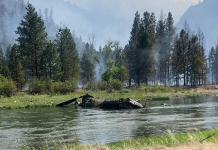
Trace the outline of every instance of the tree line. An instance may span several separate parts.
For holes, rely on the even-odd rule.
[[[71,31],[67,28],[63,29],[60,28],[57,33],[54,41],[48,41],[48,35],[45,30],[46,28],[43,19],[39,16],[34,7],[30,4],[28,4],[24,17],[19,26],[15,32],[18,36],[17,40],[16,38],[17,43],[7,49],[5,57],[1,50],[0,57],[0,68],[1,74],[8,78],[11,77],[17,84],[17,86],[21,86],[24,81],[31,80],[34,78],[46,77],[55,81],[60,81],[64,82],[73,78],[77,80],[79,77],[80,70],[79,65],[79,57],[78,52],[76,49],[76,45],[73,38]]]
[[[80,79],[80,83],[85,86],[89,84],[94,84],[100,80],[104,81],[108,86],[111,83],[128,81],[130,87],[133,81],[138,87],[142,83],[146,85],[190,85],[192,86],[204,84],[206,83],[209,71],[212,78],[212,82],[218,83],[218,73],[216,66],[218,55],[217,49],[212,48],[208,59],[205,53],[206,49],[204,36],[200,28],[197,34],[193,33],[186,22],[184,28],[177,35],[172,14],[169,12],[166,18],[162,11],[158,21],[155,14],[147,12],[143,13],[142,17],[136,12],[132,27],[128,44],[123,48],[120,46],[119,41],[108,40],[104,47],[100,46],[97,51],[95,47],[96,42],[94,34],[89,35],[87,43],[83,42],[81,37],[76,37],[75,32],[71,32],[67,27],[61,28],[57,28],[52,17],[54,12],[51,8],[48,16],[49,9],[45,9],[44,20],[41,12],[38,13],[32,5],[28,3],[26,7],[26,12],[20,24],[15,32],[18,37],[14,45],[8,47],[6,52],[0,51],[0,74],[15,81],[17,86],[20,89],[26,81],[31,81],[35,78],[46,78],[56,82],[68,82],[73,80],[76,84]],[[54,38],[49,37],[50,33],[54,34],[54,30],[57,30]],[[52,28],[46,27],[51,26]]]
[[[168,13],[167,17],[165,17],[162,11],[158,21],[156,21],[154,13],[145,12],[142,18],[140,18],[140,14],[136,11],[135,17],[133,23],[131,34],[129,42],[125,48],[128,61],[128,66],[130,79],[129,81],[131,86],[132,79],[136,80],[139,87],[141,83],[157,85],[196,85],[200,85],[205,83],[207,79],[208,69],[207,62],[207,58],[205,52],[205,41],[204,36],[201,30],[199,29],[197,34],[191,32],[187,23],[185,23],[184,27],[177,36],[176,32],[176,28],[174,26],[174,22],[171,12]]]

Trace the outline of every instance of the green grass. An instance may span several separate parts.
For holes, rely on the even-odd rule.
[[[127,140],[111,143],[104,145],[82,145],[78,144],[79,142],[77,141],[73,143],[66,143],[68,144],[62,143],[54,143],[54,142],[43,144],[45,145],[40,148],[43,150],[53,149],[72,150],[122,150],[126,150],[133,149],[138,150],[136,149],[150,148],[154,148],[163,146],[168,147],[174,147],[181,146],[189,144],[195,144],[200,143],[200,141],[215,133],[215,135],[208,139],[203,141],[203,143],[208,143],[206,142],[214,143],[218,143],[218,129],[213,129],[200,132],[202,131],[197,130],[193,132],[186,133],[180,134],[175,134],[170,131],[166,131],[166,134],[161,136],[156,136],[145,138]],[[20,148],[31,150],[36,148],[31,148],[25,145]]]
[[[197,96],[202,94],[202,92],[192,91],[190,90],[176,89],[169,87],[142,87],[138,89],[135,88],[131,89],[124,89],[120,91],[89,91],[80,89],[73,93],[71,93],[63,95],[57,94],[53,96],[47,95],[35,95],[21,94],[17,94],[9,98],[7,97],[0,97],[0,109],[7,109],[22,108],[43,107],[50,107],[54,106],[59,103],[75,98],[76,98],[87,93],[91,94],[92,95],[96,98],[116,99],[125,98],[139,99],[144,100],[144,99],[153,100],[167,100],[174,96],[183,97],[183,96],[190,97]],[[207,90],[205,93],[209,93],[211,92]]]
[[[197,130],[198,131],[182,134],[175,134],[170,131],[167,131],[166,135],[162,136],[160,136],[145,138],[130,140],[124,140],[124,141],[107,144],[107,146],[111,149],[128,149],[133,148],[137,149],[151,147],[156,147],[163,146],[170,147],[181,146],[187,144],[191,144],[196,142],[198,143],[203,139],[215,133],[216,133],[214,136],[204,141],[204,142],[208,142],[217,143],[218,141],[218,129],[213,129],[211,130],[203,131],[201,132]]]

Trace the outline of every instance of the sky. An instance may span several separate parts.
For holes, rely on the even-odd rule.
[[[178,22],[180,18],[189,7],[189,6],[198,4],[200,0],[65,0],[67,1],[71,1],[71,3],[75,4],[85,9],[92,11],[98,12],[102,12],[106,13],[105,10],[109,13],[116,13],[117,9],[118,10],[124,11],[126,16],[133,16],[135,11],[143,12],[147,10],[147,11],[151,11],[159,14],[162,9],[165,12],[171,11],[174,14],[175,22]]]
[[[60,24],[60,22],[64,22],[66,26],[72,30],[74,30],[79,37],[81,35],[86,42],[88,34],[94,33],[96,36],[96,49],[99,45],[103,45],[109,40],[119,40],[123,48],[128,42],[133,21],[136,10],[141,14],[146,11],[155,13],[158,21],[158,19],[162,9],[166,15],[169,11],[173,14],[175,25],[190,6],[198,4],[200,0],[63,0],[70,2],[75,6],[79,8],[77,12],[76,8],[72,13],[70,9],[62,8],[57,2],[57,0],[29,0],[37,9],[41,8],[42,10],[46,7],[53,7],[54,13],[54,19],[57,24]]]

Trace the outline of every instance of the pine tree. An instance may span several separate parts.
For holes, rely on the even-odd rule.
[[[135,71],[135,67],[136,61],[135,63],[136,59],[135,61],[134,51],[136,50],[138,44],[138,40],[140,25],[141,22],[139,12],[138,14],[138,10],[135,14],[135,16],[132,27],[132,30],[130,34],[129,46],[127,47],[129,47],[127,51],[126,51],[128,63],[129,75],[129,86],[131,86],[131,80],[135,78],[136,74]]]
[[[163,13],[163,11],[161,11],[161,14],[158,22],[157,23],[156,32],[157,40],[158,52],[159,56],[158,60],[159,60],[158,64],[159,72],[159,80],[161,84],[161,82],[165,84],[166,84],[166,70],[167,66],[166,51],[166,21],[165,17]]]
[[[170,82],[170,62],[171,56],[173,45],[173,39],[175,34],[175,30],[173,17],[170,11],[168,14],[168,16],[166,22],[166,55],[165,59],[166,57],[167,69],[167,77],[166,77],[168,80],[168,86]]]
[[[174,40],[174,46],[172,56],[171,62],[172,72],[175,82],[175,85],[179,86],[180,79],[180,75],[183,73],[182,63],[183,65],[182,55],[183,57],[182,48],[180,42],[180,40],[178,36],[176,36]]]
[[[180,33],[180,41],[182,53],[182,60],[183,76],[183,80],[184,84],[183,84],[185,87],[186,83],[186,77],[188,62],[188,58],[189,54],[188,51],[189,41],[190,43],[189,39],[189,35],[185,32],[186,31],[182,29]]]
[[[156,22],[154,13],[151,14],[147,12],[145,12],[143,16],[142,23],[141,31],[140,34],[144,34],[138,38],[142,38],[139,40],[141,44],[139,47],[140,48],[144,49],[143,50],[140,62],[141,62],[143,66],[142,69],[143,80],[148,86],[148,83],[150,76],[154,74],[155,70],[155,61],[153,56],[154,50],[154,46],[153,48],[155,41],[155,30]],[[143,28],[144,26],[144,30]],[[140,56],[140,53],[139,54]]]
[[[8,66],[11,73],[11,77],[16,83],[17,84],[17,88],[21,87],[22,83],[24,83],[25,79],[24,78],[24,72],[21,61],[21,55],[19,50],[19,46],[15,44],[14,44],[11,50],[11,52],[9,56],[9,59]]]
[[[61,81],[64,82],[64,81],[72,79],[72,78],[77,80],[79,77],[80,70],[79,65],[79,57],[78,52],[76,49],[76,45],[74,41],[73,37],[69,29],[67,28],[63,29],[60,29],[56,36],[56,40],[55,40],[57,47],[59,57],[60,55],[61,67],[61,71],[63,74],[61,78]]]
[[[0,49],[0,74],[2,72],[4,61],[4,54],[2,49]]]
[[[205,57],[205,58],[201,58],[203,59],[207,59],[206,58],[205,54],[206,48],[205,44],[206,46],[206,41],[204,35],[204,34],[199,26],[197,33],[198,42],[202,49],[201,48],[202,52],[201,51],[202,57]],[[209,71],[208,70],[204,70],[206,69],[202,66],[201,70],[201,74],[199,75],[199,82],[202,81],[201,85],[202,83],[203,85],[203,83],[206,79],[205,78],[207,77],[200,76],[205,74],[204,73],[205,71]]]
[[[21,21],[20,25],[17,29],[16,34],[20,35],[19,36],[17,40],[19,42],[22,58],[24,69],[25,69],[31,73],[28,74],[32,76],[30,77],[40,77],[40,62],[43,51],[46,44],[47,33],[45,32],[45,28],[44,23],[41,17],[39,17],[34,7],[30,4],[28,4],[27,9],[26,7],[27,12],[24,17],[24,20]]]
[[[218,66],[217,68],[218,64],[218,46],[217,44],[215,51],[214,59],[215,57],[213,65],[214,67],[213,68],[214,80],[215,84],[218,84]]]
[[[211,84],[215,83],[214,82],[214,71],[215,65],[214,67],[215,59],[216,59],[215,56],[216,55],[214,47],[212,47],[209,53],[209,64],[210,72]]]
[[[52,79],[56,81],[59,81],[62,73],[61,74],[60,65],[60,60],[58,56],[56,45],[50,41],[51,42],[48,42],[44,51],[43,52],[41,60],[41,65],[42,75],[47,77],[48,78]]]
[[[191,54],[192,58],[192,59],[191,63],[192,61],[191,67],[192,65],[192,74],[193,78],[192,83],[196,83],[194,84],[195,86],[197,82],[200,86],[201,82],[202,79],[202,81],[206,81],[206,77],[208,70],[207,66],[207,62],[204,52],[203,48],[199,42],[197,35],[194,36],[192,36],[191,40],[192,46],[191,48],[193,53]],[[202,71],[203,70],[205,71]]]
[[[84,52],[80,63],[81,73],[81,79],[84,86],[86,84],[92,82],[95,80],[95,67],[91,56],[86,52]]]

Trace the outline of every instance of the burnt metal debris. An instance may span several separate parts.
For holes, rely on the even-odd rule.
[[[79,98],[77,98],[61,103],[55,106],[60,107],[62,107],[74,102],[79,106],[83,108],[92,108],[109,109],[137,109],[144,108],[142,104],[139,103],[141,102],[128,98],[125,99],[123,98],[115,100],[111,99],[97,99],[92,96],[88,94],[87,94],[83,96],[78,97],[81,98],[82,98],[82,103],[80,103],[76,100]]]

